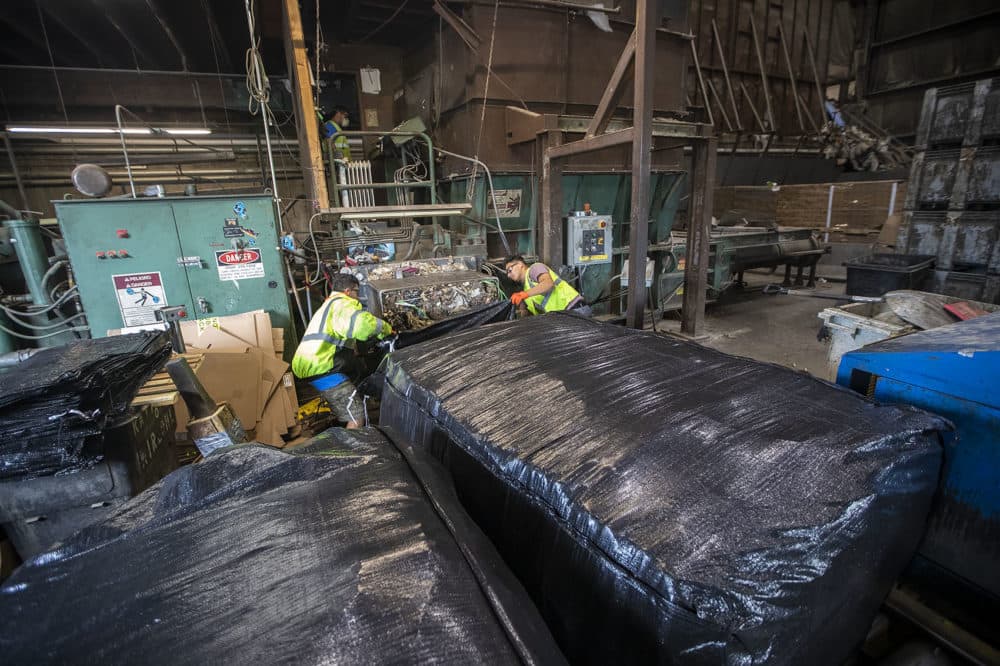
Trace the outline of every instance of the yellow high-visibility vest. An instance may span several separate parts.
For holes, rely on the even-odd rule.
[[[292,369],[295,375],[300,378],[312,377],[330,372],[334,365],[335,354],[340,350],[346,350],[339,353],[352,353],[356,340],[364,341],[374,337],[381,339],[392,334],[392,328],[386,322],[363,310],[361,303],[341,292],[334,292],[327,300],[324,306],[311,320],[293,358]]]
[[[538,294],[529,298],[524,301],[530,313],[534,315],[549,312],[566,310],[569,305],[581,295],[569,284],[563,280],[550,268],[548,272],[555,287],[545,294]],[[539,284],[530,278],[530,269],[525,273],[524,284],[524,291],[530,290]]]

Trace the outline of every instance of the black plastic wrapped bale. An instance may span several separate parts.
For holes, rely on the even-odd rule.
[[[171,352],[167,333],[153,332],[78,341],[40,351],[28,360],[0,376],[0,479],[21,479],[90,467],[101,460],[100,447],[85,447],[90,437],[100,434],[108,421],[124,415],[140,386],[161,368]]]
[[[175,414],[173,405],[133,407],[125,416],[107,424],[101,433],[87,438],[82,450],[88,457],[99,458],[99,462],[86,469],[76,469],[67,473],[16,480],[0,479],[0,523],[22,559],[27,559],[47,550],[79,530],[108,516],[129,499],[154,484],[178,467],[174,447]]]
[[[447,475],[434,458],[391,443],[376,431],[350,432],[336,428],[290,453],[257,445],[242,445],[219,451],[197,464],[179,469],[100,524],[88,527],[55,551],[23,564],[0,589],[0,651],[9,663],[139,663],[146,664],[277,663],[559,663],[563,660],[536,609],[491,545],[461,508]]]
[[[449,468],[461,500],[530,593],[568,659],[576,663],[753,664],[840,664],[861,641],[878,607],[918,544],[939,474],[943,420],[912,408],[881,406],[803,373],[724,354],[690,343],[559,313],[456,334],[394,353],[388,360],[380,421],[436,455]]]

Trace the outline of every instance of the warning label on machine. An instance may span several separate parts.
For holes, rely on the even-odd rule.
[[[216,261],[220,280],[239,280],[264,277],[265,273],[260,251],[253,249],[243,249],[241,250],[216,251]]]
[[[167,305],[165,294],[160,272],[125,274],[112,276],[116,292],[117,299],[123,322],[125,327],[138,326],[156,323],[155,311]]]
[[[521,189],[498,189],[494,191],[496,207],[494,207],[494,200],[492,196],[487,196],[487,210],[488,216],[497,216],[501,218],[516,218],[521,217],[523,193]]]

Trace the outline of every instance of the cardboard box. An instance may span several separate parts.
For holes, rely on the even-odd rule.
[[[198,349],[215,350],[229,350],[247,348],[260,348],[273,351],[274,345],[269,314],[261,309],[253,312],[227,316],[207,318],[181,322],[181,330],[186,346]]]
[[[293,377],[289,372],[289,365],[281,359],[284,349],[284,330],[272,328],[269,315],[263,310],[236,315],[181,322],[181,330],[188,349],[187,357],[200,359],[194,372],[215,401],[229,403],[248,435],[258,442],[279,447],[284,445],[283,435],[296,425],[298,406]],[[173,383],[165,373],[161,373],[150,380],[141,392],[148,401],[154,398],[146,394],[154,392],[177,393]],[[175,401],[178,439],[186,439],[186,425],[189,419],[188,409],[181,399]]]

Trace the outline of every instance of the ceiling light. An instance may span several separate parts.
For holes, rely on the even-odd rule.
[[[407,217],[438,217],[460,215],[468,211],[472,207],[467,205],[463,205],[453,208],[429,209],[422,209],[417,207],[407,210],[399,210],[381,211],[374,209],[370,212],[355,212],[345,213],[340,216],[342,220],[389,219],[393,219]],[[336,212],[336,209],[332,209],[331,212]]]
[[[116,128],[98,127],[69,127],[47,126],[7,126],[7,131],[13,133],[56,134],[118,134],[120,130]],[[206,128],[156,128],[157,132],[161,131],[171,135],[206,135],[211,134],[211,130]],[[122,128],[120,133],[128,135],[150,135],[155,132],[149,128]]]

